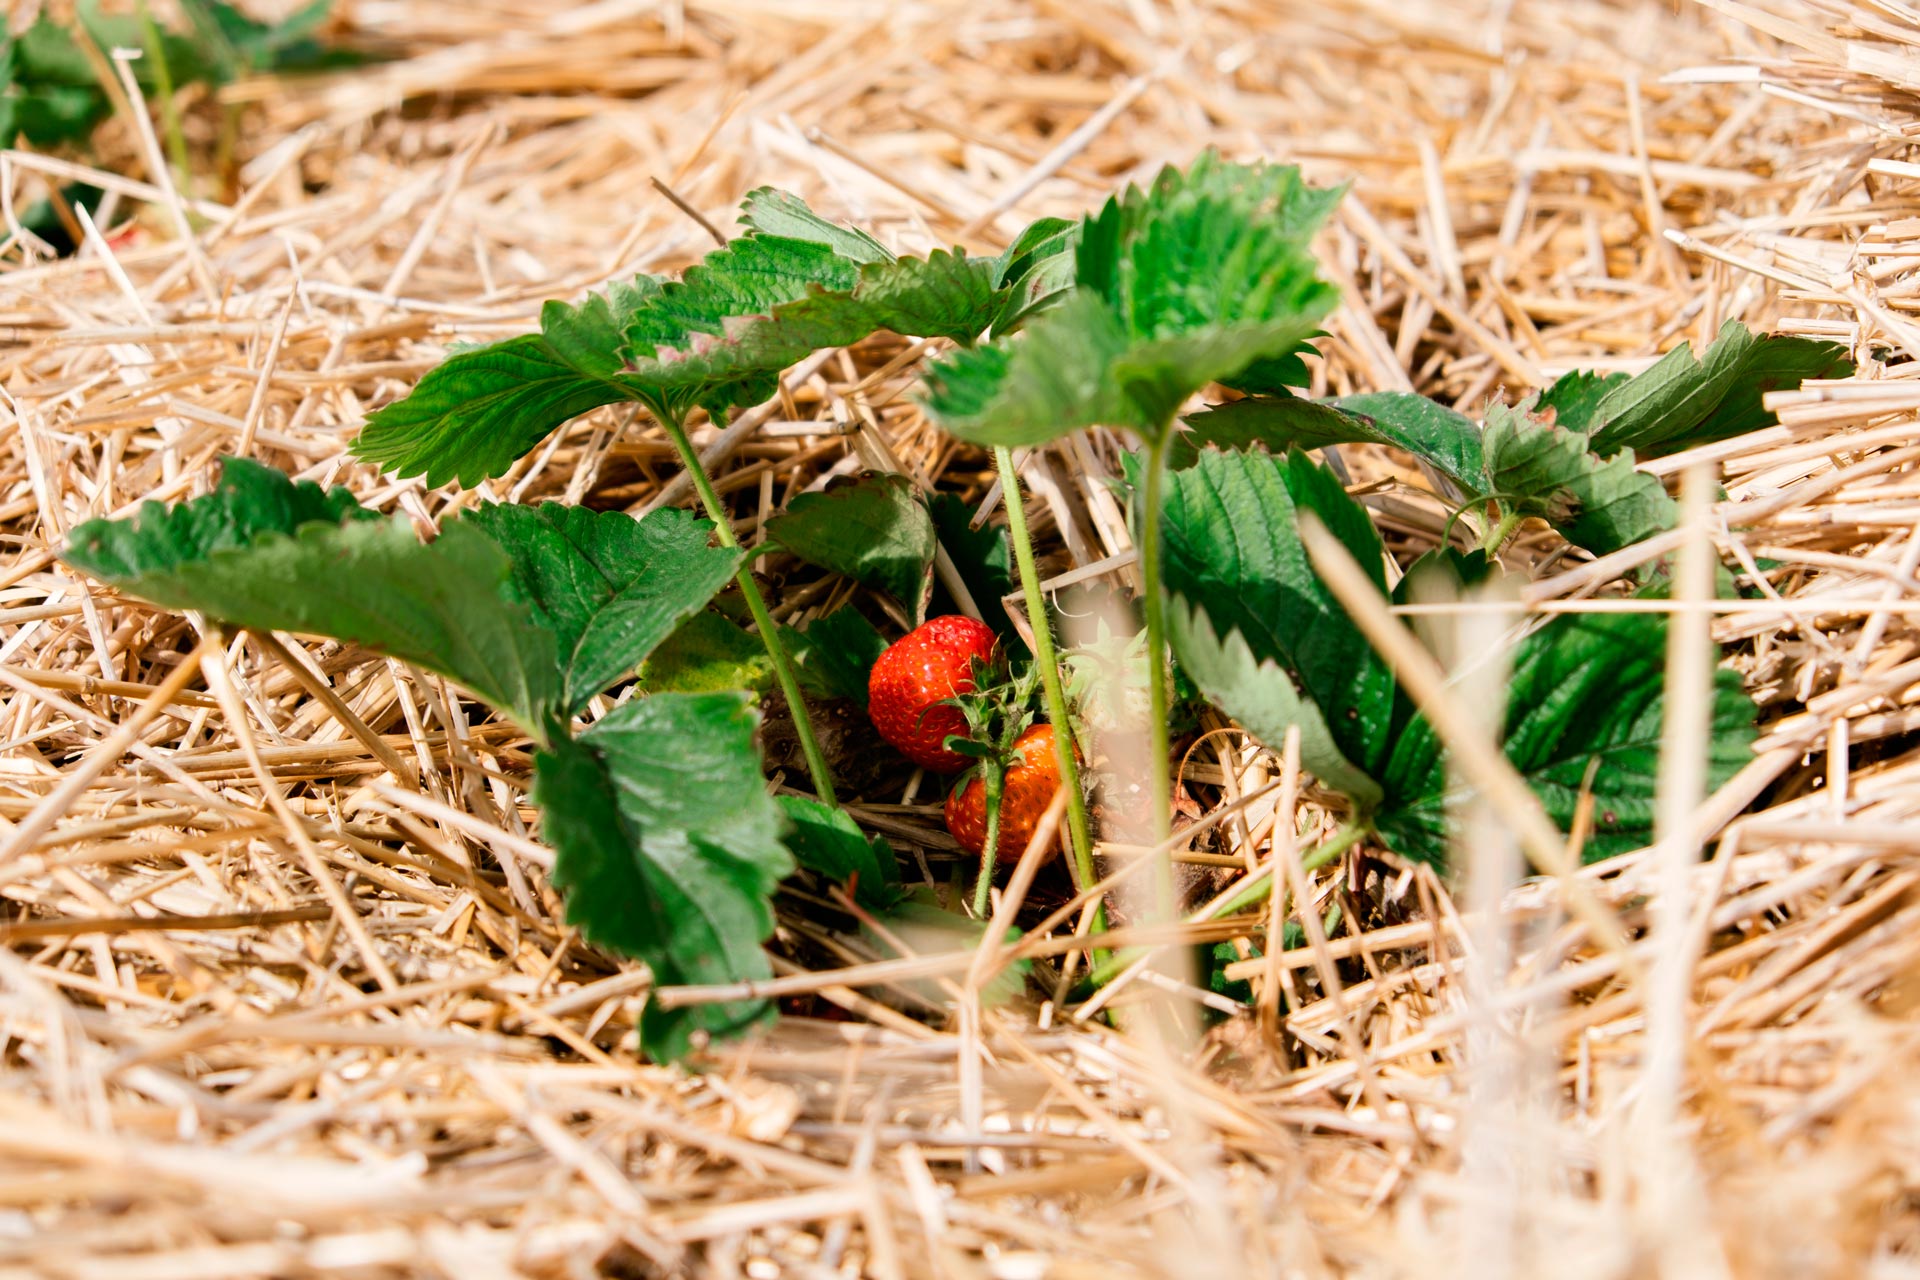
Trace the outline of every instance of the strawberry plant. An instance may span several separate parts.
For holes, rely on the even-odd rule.
[[[1305,186],[1295,170],[1206,158],[1120,195],[1082,222],[1037,222],[1000,257],[902,256],[770,189],[746,198],[743,234],[674,280],[642,276],[575,303],[548,302],[537,332],[454,353],[402,399],[373,413],[353,448],[362,459],[433,484],[484,485],[575,416],[618,401],[642,406],[672,442],[705,512],[625,513],[483,504],[449,519],[424,543],[408,521],[235,458],[209,495],[76,529],[65,559],[125,593],[237,627],[328,635],[442,674],[520,728],[534,747],[532,790],[570,919],[588,941],[645,961],[661,986],[765,977],[775,886],[798,865],[847,883],[864,911],[910,910],[892,849],[839,807],[803,695],[862,700],[886,737],[930,769],[983,762],[949,802],[954,835],[986,852],[977,895],[983,913],[993,858],[1064,787],[1072,874],[1081,887],[1095,878],[1068,703],[1010,451],[1097,426],[1132,434],[1133,522],[1144,584],[1142,637],[1156,830],[1170,827],[1170,670],[1270,746],[1298,727],[1306,767],[1349,800],[1353,821],[1317,857],[1372,837],[1414,858],[1445,858],[1448,778],[1436,736],[1311,567],[1296,519],[1311,511],[1387,591],[1386,552],[1367,510],[1305,449],[1367,440],[1416,455],[1481,538],[1478,550],[1436,549],[1395,588],[1436,575],[1460,587],[1500,571],[1497,556],[1524,520],[1539,519],[1588,552],[1628,545],[1673,524],[1673,503],[1635,459],[1764,426],[1763,390],[1844,369],[1838,348],[1728,328],[1700,360],[1678,351],[1636,378],[1573,375],[1478,422],[1416,395],[1306,399],[1304,350],[1335,294],[1317,275],[1308,242],[1341,195]],[[783,369],[817,348],[853,344],[879,328],[954,344],[928,374],[927,411],[954,435],[991,449],[1004,489],[1008,539],[975,528],[951,496],[925,500],[903,476],[868,475],[794,500],[766,526],[770,543],[888,597],[915,631],[892,647],[862,614],[845,606],[800,628],[776,624],[689,435],[697,413],[713,419],[773,396]],[[1649,614],[1556,617],[1516,642],[1504,749],[1556,820],[1567,825],[1584,791],[1596,798],[1595,857],[1647,840],[1661,720],[1664,620]],[[934,618],[933,563],[941,548],[980,603],[997,602],[1019,575],[1048,724],[1033,729],[1028,683],[983,726],[943,701],[963,692],[1006,623]],[[791,712],[816,796],[767,794],[752,698],[777,687]],[[660,1058],[765,1017],[765,1002],[647,1008],[642,1044]],[[1753,705],[1724,671],[1716,685],[1711,753],[1716,778],[1738,766],[1752,737]],[[1217,384],[1241,398],[1199,409],[1192,400]]]

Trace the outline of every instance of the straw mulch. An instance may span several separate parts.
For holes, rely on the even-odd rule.
[[[0,1276],[577,1275],[1910,1275],[1920,1266],[1920,812],[1919,447],[1920,167],[1906,157],[1920,109],[1920,13],[1893,0],[1670,3],[1214,0],[458,3],[341,1],[339,30],[390,59],[334,80],[233,86],[249,110],[239,171],[191,191],[195,240],[178,237],[183,198],[155,185],[154,143],[119,119],[97,141],[114,242],[51,261],[7,236],[0,289]],[[1599,946],[1536,884],[1475,915],[1433,874],[1369,859],[1314,885],[1372,928],[1250,968],[1256,1004],[1173,1055],[1043,996],[953,1019],[942,990],[810,975],[865,958],[829,905],[796,890],[777,947],[799,1015],[687,1072],[640,1063],[630,1047],[647,978],[577,944],[547,886],[520,745],[436,680],[362,652],[290,637],[234,637],[94,591],[52,559],[82,519],[203,490],[217,454],[240,451],[430,522],[476,495],[383,480],[343,453],[366,410],[397,397],[454,344],[524,330],[543,299],[696,258],[712,241],[651,179],[723,228],[744,190],[775,182],[908,248],[959,242],[984,252],[1038,213],[1078,213],[1121,183],[1207,147],[1292,160],[1353,188],[1322,248],[1346,295],[1324,343],[1323,389],[1417,388],[1469,408],[1572,367],[1631,369],[1734,318],[1851,343],[1860,377],[1779,397],[1780,426],[1697,453],[1725,489],[1709,526],[1723,559],[1767,585],[1711,623],[1765,711],[1754,763],[1693,815],[1708,857],[1665,882],[1656,856],[1621,858],[1582,877],[1637,938],[1626,954]],[[706,436],[746,525],[827,475],[882,461],[980,499],[985,466],[929,429],[908,397],[914,355],[895,340],[809,361],[748,431]],[[641,508],[686,497],[661,437],[606,412],[581,421],[494,486],[497,497]],[[1024,464],[1052,574],[1124,556],[1127,536],[1103,487],[1112,441],[1053,448]],[[1402,459],[1343,451],[1399,552],[1432,545],[1442,518]],[[1222,732],[1187,760],[1192,816],[1268,786],[1274,757]],[[862,812],[938,880],[954,865],[929,791],[861,794]],[[1272,791],[1199,841],[1219,882],[1271,855]],[[1540,606],[1593,595],[1625,567],[1554,562],[1548,536],[1514,553],[1541,573]],[[785,614],[805,618],[846,593],[767,559]],[[0,180],[15,209],[59,166],[11,153]],[[142,701],[183,664],[204,660],[231,683],[191,674],[163,705]]]

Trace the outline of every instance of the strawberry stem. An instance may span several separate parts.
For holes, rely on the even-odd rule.
[[[1004,791],[1004,770],[1000,760],[990,759],[982,763],[986,817],[986,827],[980,875],[976,883],[972,910],[976,918],[986,920],[991,903],[990,892],[996,865],[1001,823],[1001,810]]]
[[[1095,881],[1088,816],[1074,751],[1074,741],[1049,618],[1040,585],[1017,472],[1009,449],[1000,445],[993,450],[1011,541],[1017,561],[1035,658],[1040,673],[1048,718],[1054,729],[1054,750],[1059,775],[1068,793],[1067,823],[1076,890],[1083,891]],[[1103,932],[1107,926],[1102,905],[1091,926],[1093,932]]]
[[[743,562],[735,577],[774,669],[774,674],[792,715],[795,732],[818,798],[828,806],[838,807],[830,770],[815,736],[808,711],[792,662],[749,565]],[[686,433],[683,417],[664,411],[664,405],[647,404],[666,431],[698,493],[722,547],[738,548],[729,515]]]

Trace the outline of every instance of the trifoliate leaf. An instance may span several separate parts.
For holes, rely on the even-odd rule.
[[[850,345],[883,328],[915,336],[935,336],[970,342],[988,327],[1003,301],[992,285],[992,263],[937,249],[930,257],[856,262],[815,241],[758,235],[740,238],[687,272],[683,282],[667,284],[659,298],[634,315],[626,330],[630,373],[669,406],[698,403],[714,412],[767,398],[770,378],[816,349]]]
[[[887,646],[887,641],[859,611],[848,604],[797,629],[783,625],[779,628],[792,656],[801,685],[807,692],[830,698],[848,698],[864,708],[868,700],[869,677],[874,665]]]
[[[765,979],[771,970],[760,945],[774,927],[770,896],[794,864],[780,838],[783,814],[765,789],[754,736],[757,720],[743,693],[705,694],[659,694],[630,700],[573,741],[562,737],[538,755],[532,795],[542,814],[542,836],[557,852],[553,881],[567,893],[567,918],[589,942],[647,963],[657,987]],[[734,1034],[754,1024],[770,1011],[765,1001],[693,1006],[668,1010],[649,1000],[640,1022],[642,1047],[658,1061],[685,1056],[695,1032]]]
[[[422,545],[403,516],[384,521],[310,485],[297,486],[265,468],[231,459],[216,493],[169,509],[151,503],[129,521],[92,521],[74,530],[66,561],[129,594],[167,608],[199,610],[217,621],[254,629],[321,635],[349,641],[445,675],[509,716],[538,741],[548,738],[562,706],[560,668],[553,636],[538,627],[527,609],[504,594],[511,565],[506,553],[474,524],[456,518],[432,544]]]
[[[950,433],[980,444],[1038,444],[1095,423],[1129,427],[1151,442],[1159,438],[1183,402],[1213,380],[1228,383],[1262,361],[1286,356],[1317,331],[1317,321],[1334,304],[1336,291],[1316,278],[1306,240],[1337,195],[1308,191],[1292,169],[1224,164],[1209,155],[1185,175],[1168,168],[1147,191],[1130,190],[1083,223],[1076,251],[1076,290],[1026,325],[1022,334],[949,356],[929,372],[928,410]]]
[[[933,494],[928,503],[938,538],[979,609],[982,621],[1002,636],[1013,636],[1014,630],[1001,600],[1013,590],[1010,549],[1005,529],[990,522],[974,528],[970,506],[953,493],[941,492]],[[946,593],[936,579],[934,613],[946,612],[941,606]]]
[[[767,521],[767,535],[810,564],[846,575],[888,593],[905,608],[915,626],[923,617],[930,590],[936,536],[931,517],[910,480],[903,475],[869,473],[853,483],[795,497],[785,512]]]
[[[1675,526],[1679,508],[1657,478],[1635,469],[1632,450],[1624,450],[1603,461],[1588,451],[1589,438],[1524,412],[1499,405],[1490,406],[1483,441],[1488,484],[1505,509],[1545,519],[1572,543],[1600,556]]]
[[[1583,854],[1591,862],[1642,847],[1651,841],[1664,703],[1666,619],[1646,614],[1561,615],[1522,640],[1514,656],[1504,734],[1505,753],[1540,798],[1549,816],[1563,831],[1570,829],[1582,786],[1593,764],[1594,827]],[[1447,776],[1440,744],[1425,720],[1415,716],[1398,739],[1384,777],[1387,798],[1374,820],[1391,847],[1408,856],[1443,863],[1448,852]],[[1706,744],[1709,787],[1721,785],[1751,758],[1755,712],[1735,672],[1716,671],[1711,738]]]
[[[853,881],[855,901],[870,910],[883,913],[900,901],[902,894],[897,856],[885,838],[863,832],[846,812],[805,796],[781,795],[776,801],[791,824],[785,842],[799,865],[843,884]]]
[[[1385,754],[1393,699],[1393,677],[1312,568],[1296,527],[1298,510],[1312,510],[1353,554],[1384,594],[1383,547],[1368,515],[1331,474],[1296,450],[1283,459],[1264,454],[1209,451],[1191,468],[1169,476],[1163,514],[1163,579],[1167,593],[1206,615],[1214,637],[1242,637],[1252,664],[1272,662],[1293,684],[1302,702],[1315,706],[1341,756],[1362,774],[1374,777]],[[1225,661],[1176,647],[1182,666],[1199,657],[1202,667],[1225,669]],[[1266,704],[1278,708],[1280,694],[1271,693]]]
[[[1168,602],[1169,640],[1184,672],[1203,695],[1227,713],[1254,738],[1278,751],[1290,726],[1300,728],[1301,765],[1324,784],[1349,795],[1361,809],[1369,809],[1381,799],[1381,786],[1348,759],[1333,737],[1319,707],[1301,692],[1292,677],[1272,659],[1256,660],[1244,636],[1236,631],[1220,639],[1204,612],[1178,597]]]
[[[579,714],[593,696],[629,674],[684,621],[697,614],[732,579],[748,553],[740,549],[711,545],[712,523],[681,509],[664,508],[638,520],[620,511],[599,511],[548,503],[537,508],[506,504],[479,507],[463,515],[507,551],[513,566],[506,595],[528,608],[537,624],[552,635],[561,661],[564,714]]]
[[[1736,321],[1727,321],[1703,357],[1697,359],[1684,343],[1643,373],[1610,388],[1594,408],[1587,427],[1594,452],[1603,457],[1630,447],[1643,459],[1743,434],[1772,424],[1775,420],[1761,402],[1767,392],[1798,387],[1807,378],[1842,378],[1853,371],[1844,349],[1836,344],[1792,336],[1753,334]]]
[[[660,291],[658,281],[644,277],[590,296],[577,307],[551,301],[542,309],[541,332],[458,352],[424,376],[408,396],[371,414],[352,447],[356,456],[402,477],[422,474],[435,487],[454,479],[468,487],[501,475],[555,429],[575,417],[607,404],[640,398],[647,388],[624,374],[620,357],[622,319]]]
[[[797,196],[771,187],[762,187],[749,192],[742,202],[740,221],[754,231],[763,235],[811,242],[823,245],[858,264],[893,261],[895,255],[871,236],[855,228],[831,222],[817,214]]]

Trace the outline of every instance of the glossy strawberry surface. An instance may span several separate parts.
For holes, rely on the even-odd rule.
[[[911,761],[936,773],[955,773],[970,764],[968,759],[943,747],[946,736],[966,733],[966,718],[956,706],[942,705],[943,700],[974,690],[973,662],[990,660],[996,640],[992,631],[982,623],[958,614],[931,619],[888,648],[874,665],[869,680],[869,714],[878,733]]]

